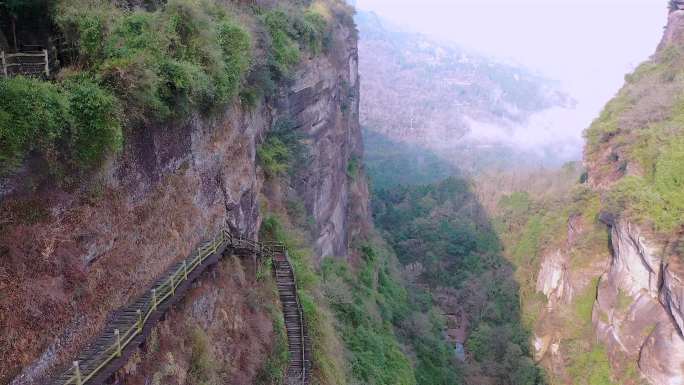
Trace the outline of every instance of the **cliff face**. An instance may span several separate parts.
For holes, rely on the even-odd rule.
[[[27,170],[2,181],[0,248],[0,289],[4,295],[0,298],[0,383],[36,384],[72,358],[100,330],[110,312],[130,301],[168,267],[187,255],[200,241],[212,236],[225,222],[233,232],[256,238],[263,215],[259,201],[264,179],[256,158],[256,148],[277,119],[285,117],[295,120],[312,155],[295,186],[314,222],[312,232],[318,256],[346,256],[348,243],[360,230],[351,230],[350,223],[368,224],[368,190],[363,177],[349,178],[349,162],[363,155],[358,120],[359,93],[355,26],[347,20],[333,20],[331,44],[326,53],[304,59],[297,68],[292,84],[279,87],[275,100],[260,100],[252,109],[236,102],[211,119],[195,116],[186,122],[127,133],[124,151],[81,188],[66,191],[47,184],[34,185]],[[209,277],[200,281],[175,313],[155,330],[159,345],[153,353],[164,355],[166,363],[153,369],[141,359],[139,369],[133,361],[123,374],[130,373],[132,383],[184,383],[179,373],[185,373],[193,354],[190,339],[178,337],[183,324],[205,324],[210,354],[221,358],[222,375],[231,376],[238,383],[251,384],[275,338],[267,312],[275,297],[254,297],[253,269],[235,260],[222,263]]]
[[[330,56],[313,59],[294,76],[296,80],[279,102],[278,113],[296,120],[297,129],[304,134],[310,146],[310,159],[305,171],[298,173],[299,178],[294,182],[295,188],[303,200],[316,225],[312,235],[315,240],[316,253],[319,257],[332,256],[346,257],[348,244],[351,238],[363,229],[358,226],[350,226],[350,220],[361,226],[368,223],[369,216],[367,208],[368,190],[363,175],[348,175],[350,163],[360,162],[363,156],[363,145],[358,118],[359,102],[358,53],[356,47],[356,32],[354,26],[335,30]]]
[[[548,297],[548,306],[542,313],[542,319],[553,319],[563,313],[563,308],[575,301],[568,294],[576,295],[586,280],[596,279],[596,286],[591,288],[591,328],[610,363],[610,379],[619,383],[637,384],[643,381],[656,385],[673,385],[684,384],[683,286],[684,268],[682,261],[681,159],[683,155],[680,95],[684,93],[682,50],[684,46],[684,11],[671,12],[663,39],[654,56],[626,78],[626,84],[586,132],[585,165],[588,171],[588,187],[600,200],[600,215],[596,215],[606,226],[610,243],[587,254],[581,243],[571,242],[573,227],[571,218],[567,246],[543,255],[538,273],[537,290]],[[550,366],[561,378],[566,369],[562,364],[568,351],[560,340],[549,356],[546,349],[553,339],[553,324],[543,322],[534,329],[538,334],[538,358],[548,360]],[[584,272],[572,261],[578,254],[588,256],[593,262]],[[586,238],[603,231],[585,229],[579,232]]]
[[[636,225],[625,220],[611,223],[611,233],[613,253],[610,267],[603,275],[598,290],[597,300],[594,307],[593,320],[598,337],[609,346],[613,356],[619,353],[626,354],[630,359],[637,360],[641,372],[652,384],[676,385],[684,383],[684,339],[682,339],[681,324],[682,314],[680,308],[679,295],[683,289],[679,276],[663,258],[662,247],[653,242],[651,237]]]
[[[649,65],[669,67],[672,75],[661,76],[658,83],[652,85],[619,114],[621,120],[614,138],[606,138],[598,144],[596,154],[609,154],[604,161],[603,171],[590,180],[595,189],[603,191],[606,209],[612,213],[604,217],[610,228],[612,249],[610,267],[602,276],[594,309],[593,320],[598,337],[608,346],[611,358],[624,354],[631,360],[636,360],[641,374],[652,384],[678,385],[684,383],[684,341],[682,333],[682,278],[683,274],[681,249],[676,247],[681,237],[680,228],[662,225],[659,213],[643,214],[631,207],[639,204],[637,198],[620,196],[627,204],[627,209],[614,215],[615,209],[611,207],[621,186],[630,177],[650,180],[666,210],[678,217],[678,204],[663,186],[673,179],[662,175],[668,171],[662,159],[680,154],[681,150],[663,145],[660,151],[639,156],[637,148],[642,145],[630,139],[636,135],[644,137],[651,132],[658,134],[658,124],[668,126],[670,141],[677,142],[682,126],[673,120],[678,108],[675,101],[682,91],[681,82],[676,74],[682,69],[677,57],[684,43],[684,12],[678,11],[670,14],[669,21],[662,41]],[[638,69],[635,78],[620,92],[628,95],[648,85],[650,74],[640,75]],[[590,154],[588,164],[592,170],[600,167]],[[654,163],[652,171],[644,165],[649,161]],[[657,206],[657,202],[647,202],[649,207]]]

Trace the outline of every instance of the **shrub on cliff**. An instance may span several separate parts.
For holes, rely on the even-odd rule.
[[[295,66],[299,63],[302,51],[307,51],[314,55],[319,54],[327,44],[329,27],[325,17],[312,8],[304,12],[291,11],[287,12],[282,9],[276,9],[266,13],[263,18],[264,24],[269,32],[271,47],[271,68],[276,79],[282,79],[290,77]]]
[[[302,169],[308,158],[308,153],[307,148],[302,141],[302,135],[294,128],[294,122],[287,119],[282,119],[277,121],[272,129],[268,132],[264,141],[257,149],[257,157],[267,176],[272,177],[282,176],[287,174],[294,175],[298,170]]]
[[[53,172],[61,168],[60,164],[81,169],[97,166],[107,153],[117,150],[121,144],[121,126],[117,101],[109,92],[92,79],[85,76],[71,77],[60,85],[22,77],[11,78],[0,81],[0,173],[12,171],[27,155],[34,155],[47,162]]]
[[[192,109],[209,110],[226,102],[236,95],[243,77],[249,67],[251,55],[251,39],[248,33],[228,17],[224,9],[211,1],[172,0],[159,10],[152,12],[143,10],[123,11],[106,2],[92,0],[75,5],[69,2],[62,2],[58,8],[57,21],[60,27],[71,39],[79,42],[81,61],[91,70],[102,74],[110,86],[135,114],[131,117],[139,120],[164,119],[172,115],[181,117]]]
[[[71,145],[72,154],[71,158],[77,165],[86,167],[98,164],[106,153],[119,150],[122,143],[121,125],[118,117],[120,113],[118,102],[112,94],[87,77],[81,76],[67,80],[64,84],[69,103],[69,110],[73,120],[68,131],[68,141]]]
[[[21,77],[17,77],[0,81],[0,172],[6,172],[17,166],[28,153],[40,153],[47,157],[55,151],[55,141],[63,135],[67,122],[63,117],[68,116],[68,103],[55,85]]]
[[[295,40],[296,35],[296,31],[293,27],[290,19],[283,11],[277,10],[265,14],[264,21],[270,35],[271,43],[272,62],[271,66],[276,78],[284,78],[289,76],[293,70],[295,65],[299,62],[300,55],[299,48]]]
[[[264,142],[257,149],[257,157],[267,176],[274,177],[284,174],[289,170],[289,163],[292,157],[291,153],[287,146],[276,136],[268,136]]]

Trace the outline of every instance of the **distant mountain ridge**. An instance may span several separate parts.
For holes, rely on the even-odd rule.
[[[533,114],[554,108],[570,108],[574,106],[574,100],[559,90],[556,83],[522,67],[504,63],[466,50],[449,43],[441,43],[416,33],[394,30],[375,13],[359,11],[355,17],[360,34],[359,42],[362,103],[360,109],[361,125],[370,129],[409,143],[422,145],[433,149],[452,152],[460,147],[470,147],[465,151],[458,151],[467,154],[480,151],[472,147],[483,147],[489,153],[492,146],[503,146],[500,152],[516,152],[506,145],[515,130],[523,126]]]

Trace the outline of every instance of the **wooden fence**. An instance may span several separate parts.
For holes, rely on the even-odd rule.
[[[2,75],[6,77],[18,75],[35,76],[41,76],[50,77],[50,62],[47,48],[39,51],[29,51],[13,53],[8,53],[4,51],[0,51],[0,60]]]
[[[168,301],[176,295],[176,290],[182,285],[187,286],[189,276],[194,276],[206,260],[218,253],[222,253],[227,247],[261,255],[267,254],[271,255],[284,249],[284,245],[277,243],[262,243],[244,238],[233,237],[227,229],[223,229],[211,241],[206,243],[185,259],[173,266],[159,279],[155,283],[149,291],[132,304],[119,311],[102,335],[81,354],[81,359],[74,361],[71,367],[53,381],[52,385],[82,385],[101,375],[104,369],[113,361],[120,358],[127,347],[134,346],[134,342],[139,341],[144,329],[150,327],[151,319],[159,316],[158,308],[168,306]]]

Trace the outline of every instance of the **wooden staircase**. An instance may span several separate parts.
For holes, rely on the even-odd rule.
[[[285,326],[287,334],[289,355],[289,365],[286,374],[284,385],[308,385],[310,380],[311,362],[311,342],[308,335],[302,307],[298,297],[294,272],[287,258],[287,254],[284,250],[283,252],[276,252],[273,257],[274,269],[276,281],[283,310]]]
[[[185,259],[174,265],[161,275],[154,284],[133,302],[110,315],[108,322],[101,334],[86,348],[80,354],[71,367],[67,368],[50,381],[50,385],[97,385],[109,382],[116,371],[125,365],[130,357],[146,339],[167,310],[181,299],[192,286],[192,282],[196,279],[210,266],[216,263],[226,254],[258,257],[270,257],[273,262],[274,272],[282,306],[288,341],[289,365],[285,375],[284,385],[308,385],[310,380],[311,360],[311,345],[306,328],[303,311],[297,292],[294,272],[288,260],[286,247],[281,243],[262,243],[246,238],[232,236],[228,230],[224,228],[210,241],[201,246]]]

